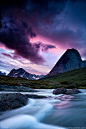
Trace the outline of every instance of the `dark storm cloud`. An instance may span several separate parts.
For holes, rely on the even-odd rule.
[[[0,0],[0,6],[1,8],[6,7],[11,7],[16,6],[14,7],[19,7],[23,8],[25,5],[27,0]]]
[[[48,44],[44,44],[41,42],[37,42],[34,44],[32,45],[36,47],[34,48],[40,49],[42,51],[47,52],[48,49],[57,48],[53,45]]]
[[[39,54],[40,49],[42,51],[46,51],[50,48],[55,48],[55,46],[51,45],[52,46],[41,43],[37,43],[33,44],[30,42],[30,38],[32,38],[36,36],[36,35],[40,35],[44,37],[46,37],[51,40],[56,44],[62,46],[60,47],[65,47],[69,46],[79,48],[85,46],[85,45],[86,44],[82,45],[85,38],[83,36],[84,30],[84,24],[86,24],[86,8],[86,4],[85,0],[36,0],[12,0],[4,1],[6,0],[0,1],[1,12],[0,19],[1,17],[0,28],[0,41],[7,47],[14,50],[16,55],[20,55],[24,58],[28,59],[34,63],[40,63],[44,62],[44,61],[43,57]],[[63,17],[62,13],[64,13]]]
[[[0,29],[2,27],[1,22],[1,9],[0,12]]]
[[[0,2],[1,9],[1,13],[0,18],[1,18],[0,27],[1,27],[0,32],[0,41],[7,47],[14,50],[16,55],[19,55],[23,57],[24,58],[28,59],[34,63],[40,63],[44,62],[44,61],[43,57],[39,54],[40,48],[42,51],[46,51],[50,48],[55,48],[55,46],[51,45],[45,45],[41,43],[40,44],[36,43],[37,44],[31,44],[29,40],[31,38],[35,37],[37,32],[37,28],[39,28],[40,24],[48,24],[52,23],[51,17],[52,19],[55,14],[60,14],[60,13],[64,8],[66,1],[67,0],[63,0],[62,4],[60,0],[41,0],[43,1],[37,0],[18,0],[20,1],[15,0],[11,1],[10,0],[6,1],[2,0]],[[15,11],[16,10],[18,11]],[[26,19],[28,20],[25,20]]]
[[[65,49],[69,48],[73,48],[72,47],[80,50],[81,52],[83,48],[83,52],[85,47],[86,49],[86,1],[84,0],[68,0],[66,3],[66,5],[63,11],[60,12],[60,14],[54,15],[53,22],[50,26],[50,24],[43,26],[44,25],[40,26],[39,27],[39,35],[43,36],[44,37],[45,37],[51,41],[55,44],[61,47],[61,48],[65,48]],[[83,54],[82,55],[83,57]],[[85,54],[84,55],[85,57]]]
[[[12,59],[14,59],[14,60],[19,58],[19,56],[15,54],[11,54],[13,55],[6,53],[0,53],[3,55]]]
[[[34,50],[34,53],[36,53],[37,54],[40,50],[44,52],[47,52],[48,51],[48,49],[57,48],[54,45],[50,45],[50,44],[43,44],[42,42],[36,42],[37,43],[31,44],[32,49],[31,50],[29,50],[33,54],[32,49]],[[17,59],[17,60],[20,59],[20,56],[19,55],[22,55],[22,57],[27,58],[28,59],[28,55],[25,55],[26,53],[24,53],[24,50],[22,50],[23,55],[20,53],[20,54],[18,54],[17,52],[9,54],[8,53],[1,53],[3,55],[12,59],[14,59],[14,60]],[[35,62],[38,63],[38,62],[35,61],[35,58],[33,57],[33,55],[31,55],[31,58],[33,57],[34,60],[30,59],[30,57],[29,58],[30,60],[35,63]],[[36,59],[39,57],[36,57],[36,55],[35,55]],[[28,54],[29,54],[29,51]],[[41,60],[41,59],[40,59]],[[39,61],[39,60],[38,60]],[[40,62],[39,63],[40,63]]]
[[[39,54],[38,52],[40,51],[34,49],[32,45],[29,41],[29,39],[28,39],[30,36],[31,38],[36,36],[34,32],[33,32],[31,27],[27,26],[27,29],[25,24],[26,23],[24,23],[13,18],[9,19],[11,18],[5,18],[7,19],[3,19],[3,28],[1,28],[0,33],[0,41],[5,44],[8,48],[15,50],[15,53],[25,58],[30,60],[35,63],[42,63],[44,60]],[[28,36],[28,38],[27,38],[27,34]]]

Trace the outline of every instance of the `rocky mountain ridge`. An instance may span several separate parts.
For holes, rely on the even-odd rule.
[[[46,75],[47,77],[61,73],[62,73],[72,70],[84,67],[86,67],[86,61],[82,61],[80,54],[76,49],[72,48],[73,49],[67,49],[67,50],[61,57],[57,62],[56,64],[50,72]]]
[[[4,73],[0,71],[0,75],[2,75],[6,76],[6,75],[5,71]]]
[[[12,69],[8,75],[6,76],[15,77],[19,77],[26,78],[30,80],[35,80],[39,79],[45,75],[37,75],[26,72],[23,68],[18,68],[20,69]]]

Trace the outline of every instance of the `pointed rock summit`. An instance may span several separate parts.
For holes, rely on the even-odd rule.
[[[79,53],[76,49],[72,48],[73,49],[67,49],[67,50],[61,57],[53,68],[48,74],[47,76],[50,76],[55,75],[59,73],[62,73],[72,70],[84,67],[86,67],[86,61],[82,61],[81,57]]]

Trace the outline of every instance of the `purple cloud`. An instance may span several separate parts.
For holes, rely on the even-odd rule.
[[[51,48],[55,48],[56,47],[50,44],[48,45],[42,43],[38,43],[32,44],[29,39],[36,37],[38,35],[40,35],[49,39],[55,44],[61,47],[67,49],[65,48],[73,47],[79,49],[86,47],[85,40],[86,42],[85,34],[86,34],[85,30],[86,18],[86,2],[83,0],[62,0],[64,1],[58,0],[41,0],[43,1],[37,0],[22,0],[16,1],[18,0],[9,1],[11,0],[5,1],[7,2],[1,0],[1,5],[0,3],[1,10],[0,19],[0,41],[7,47],[14,50],[16,55],[20,55],[20,56],[29,60],[34,63],[39,64],[44,62],[45,60],[40,54],[40,50],[45,52],[46,51]]]

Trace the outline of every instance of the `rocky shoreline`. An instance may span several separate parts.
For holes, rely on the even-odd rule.
[[[31,94],[27,94],[15,93],[1,93],[0,96],[0,112],[4,112],[5,111],[14,109],[24,106],[29,102],[29,98],[33,98],[37,99],[48,98],[45,96]],[[0,85],[0,91],[5,91],[20,92],[35,92],[33,91],[37,92],[36,90],[22,86],[14,86]],[[65,95],[72,94],[76,94],[81,93],[78,89],[74,88],[75,89],[68,90],[63,87],[62,88],[58,88],[53,91],[53,94],[67,94]]]
[[[4,85],[0,85],[0,91],[6,91],[19,92],[36,92],[38,91],[31,88],[23,86],[12,86]]]
[[[42,96],[30,94],[24,94],[26,95],[19,93],[4,93],[0,94],[0,112],[1,112],[14,109],[24,106],[28,103],[29,99],[27,98],[33,98],[37,99],[48,98],[46,96]]]

